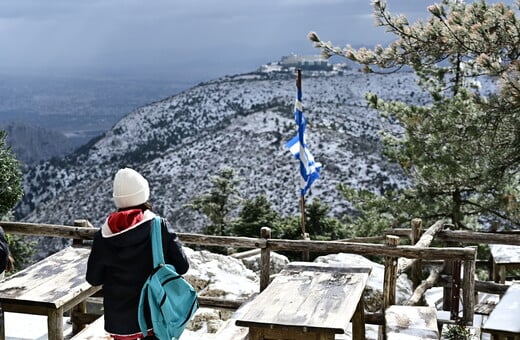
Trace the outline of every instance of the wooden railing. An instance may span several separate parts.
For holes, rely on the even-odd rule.
[[[188,233],[178,233],[180,240],[185,244],[242,248],[253,249],[260,249],[260,292],[269,284],[270,272],[270,251],[324,253],[349,253],[370,256],[377,256],[385,258],[384,308],[395,302],[395,284],[398,274],[412,265],[415,260],[425,260],[458,261],[463,264],[462,292],[463,308],[462,322],[470,325],[473,319],[475,283],[474,277],[475,269],[476,249],[472,247],[445,247],[441,248],[404,245],[398,245],[398,241],[391,244],[378,244],[336,241],[291,240],[279,239],[271,239],[270,228],[262,228],[260,238],[221,236],[216,236]],[[92,240],[97,229],[85,220],[75,220],[73,226],[28,223],[20,222],[0,221],[1,225],[7,233],[15,234],[69,238],[76,240]],[[240,305],[241,301],[229,301],[221,299],[201,297],[201,305],[234,309]],[[366,318],[367,323],[382,324],[382,313],[369,313]],[[397,259],[408,259],[405,263],[401,262],[399,269]],[[441,220],[436,224],[444,224]]]
[[[495,244],[520,246],[520,231],[488,232],[462,231],[448,229],[453,226],[447,223],[443,229],[438,231],[435,235],[435,240],[450,244],[473,245],[484,245]],[[507,285],[483,281],[476,281],[475,286],[476,291],[486,293],[502,295],[507,290]],[[384,230],[385,235],[397,235],[401,237],[409,238],[413,231],[412,228],[401,228],[393,229]],[[476,266],[488,271],[488,276],[491,277],[492,267],[492,261],[490,257],[486,259],[476,259]],[[441,278],[438,283],[445,286],[447,285],[447,277]]]
[[[465,231],[455,230],[457,231],[443,229],[436,233],[435,239],[443,241],[456,242],[468,244],[493,244],[516,245],[520,245],[520,232],[483,232]],[[386,229],[385,234],[395,235],[403,237],[409,237],[412,231],[412,228],[394,228],[390,229]],[[450,227],[448,223],[445,227]]]

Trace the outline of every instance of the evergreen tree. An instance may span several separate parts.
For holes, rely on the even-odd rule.
[[[312,202],[306,204],[305,213],[305,230],[313,240],[334,240],[346,238],[352,236],[352,232],[336,218],[328,216],[330,207],[322,203],[319,199],[315,198]],[[278,220],[273,226],[273,237],[287,239],[302,239],[301,216],[288,216]]]
[[[4,218],[18,202],[21,198],[23,193],[22,184],[22,176],[20,168],[20,164],[6,144],[6,133],[4,130],[0,130],[0,218]]]
[[[276,224],[279,218],[277,212],[272,209],[271,204],[264,195],[256,197],[255,199],[248,199],[244,200],[242,210],[239,212],[238,219],[233,223],[234,235],[238,236],[253,237],[260,237],[260,229],[263,227],[268,227],[272,229]]]
[[[197,197],[187,206],[206,215],[211,222],[205,229],[205,234],[225,236],[229,234],[230,224],[230,215],[237,207],[240,200],[237,189],[239,181],[234,178],[234,170],[229,168],[224,168],[219,170],[218,174],[210,179],[212,186],[208,192]]]
[[[335,218],[327,216],[329,215],[330,206],[322,203],[319,199],[315,198],[310,204],[306,205],[306,231],[308,232],[311,239],[324,240],[335,240],[345,238],[347,238],[349,234],[343,225]]]
[[[348,44],[344,49],[322,41],[313,31],[308,36],[325,57],[339,55],[358,63],[368,72],[385,72],[411,69],[417,76],[418,84],[431,98],[427,105],[414,104],[406,99],[383,100],[374,93],[366,94],[369,105],[379,111],[383,119],[397,119],[405,131],[400,135],[387,131],[382,134],[386,156],[399,164],[413,181],[409,189],[385,192],[381,202],[360,213],[370,220],[369,214],[378,213],[377,220],[385,219],[387,224],[408,222],[412,217],[422,217],[427,224],[438,218],[450,218],[452,223],[460,227],[477,226],[483,222],[499,224],[506,227],[519,226],[518,188],[520,155],[520,57],[520,22],[517,17],[518,11],[502,3],[489,4],[482,0],[469,3],[457,0],[444,0],[439,4],[428,7],[429,17],[411,24],[404,15],[391,15],[385,2],[378,0],[373,3],[376,22],[397,37],[388,47],[377,46],[372,50],[364,48],[354,49]],[[359,205],[368,196],[357,195]],[[480,83],[492,84],[483,90]]]
[[[395,198],[395,192],[387,190],[381,195],[377,195],[367,190],[357,190],[341,183],[338,188],[347,200],[353,204],[353,206],[359,214],[349,215],[345,215],[345,222],[348,227],[349,237],[381,236],[384,230],[392,226],[398,226],[398,221],[407,221],[408,215],[397,202],[393,202]]]
[[[12,208],[16,205],[23,195],[22,182],[22,175],[19,162],[6,144],[6,132],[0,129],[0,220],[13,220]],[[14,264],[15,269],[19,269],[23,268],[29,264],[34,253],[33,243],[25,240],[19,236],[15,235],[6,234],[7,239],[11,253],[15,261]]]
[[[272,231],[272,237],[274,238],[281,239],[300,240],[302,239],[301,222],[301,216],[285,216],[280,219],[279,223],[276,223]]]
[[[33,257],[35,253],[35,248],[36,243],[35,241],[31,241],[24,237],[20,235],[6,234],[7,239],[10,251],[14,259],[14,271],[17,271],[23,269],[32,263],[33,263]]]

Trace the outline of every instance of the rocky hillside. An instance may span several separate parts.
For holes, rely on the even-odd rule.
[[[299,183],[298,164],[283,144],[297,133],[293,117],[293,106],[295,95],[295,72],[264,68],[262,71],[226,77],[200,84],[179,94],[137,109],[127,115],[100,138],[92,141],[74,154],[63,159],[50,161],[31,168],[24,178],[25,197],[16,210],[19,219],[33,222],[71,225],[74,219],[85,218],[98,226],[114,207],[111,199],[112,179],[118,168],[125,166],[133,167],[149,179],[151,186],[151,199],[157,212],[167,218],[180,231],[199,231],[205,222],[200,215],[185,207],[187,203],[210,188],[210,178],[222,167],[234,168],[240,180],[239,192],[246,199],[265,194],[276,209],[283,214],[298,215]],[[353,70],[336,69],[328,72],[303,72],[303,101],[307,122],[307,142],[317,161],[323,163],[322,178],[315,183],[308,200],[318,197],[330,205],[334,214],[338,216],[347,212],[348,205],[335,188],[338,183],[345,183],[379,192],[386,188],[404,185],[406,181],[397,167],[387,163],[381,154],[379,134],[381,124],[376,112],[367,108],[364,95],[367,91],[376,92],[382,97],[416,101],[420,100],[412,73],[399,73],[391,75],[363,74]]]
[[[35,126],[19,123],[10,123],[2,127],[7,133],[7,143],[17,158],[23,163],[29,165],[33,165],[43,160],[47,160],[53,157],[61,157],[73,151],[73,145],[65,135],[57,131]]]

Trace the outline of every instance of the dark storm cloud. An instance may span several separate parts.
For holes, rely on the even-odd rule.
[[[207,0],[153,0],[109,0],[87,1],[55,0],[3,0],[0,4],[0,71],[54,72],[132,74],[138,75],[192,77],[202,79],[232,73],[249,71],[266,62],[277,60],[282,56],[292,53],[303,54],[319,53],[306,38],[308,31],[316,31],[323,38],[341,45],[347,44],[372,46],[377,43],[385,42],[384,29],[375,27],[370,2],[366,0],[252,0],[213,1]],[[426,8],[430,1],[389,1],[389,7],[393,13],[403,12],[414,17],[427,14]]]

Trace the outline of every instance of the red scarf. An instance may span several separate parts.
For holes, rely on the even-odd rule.
[[[141,209],[131,209],[115,212],[109,215],[107,223],[110,229],[113,233],[117,233],[122,231],[142,221],[143,217],[143,213]]]

